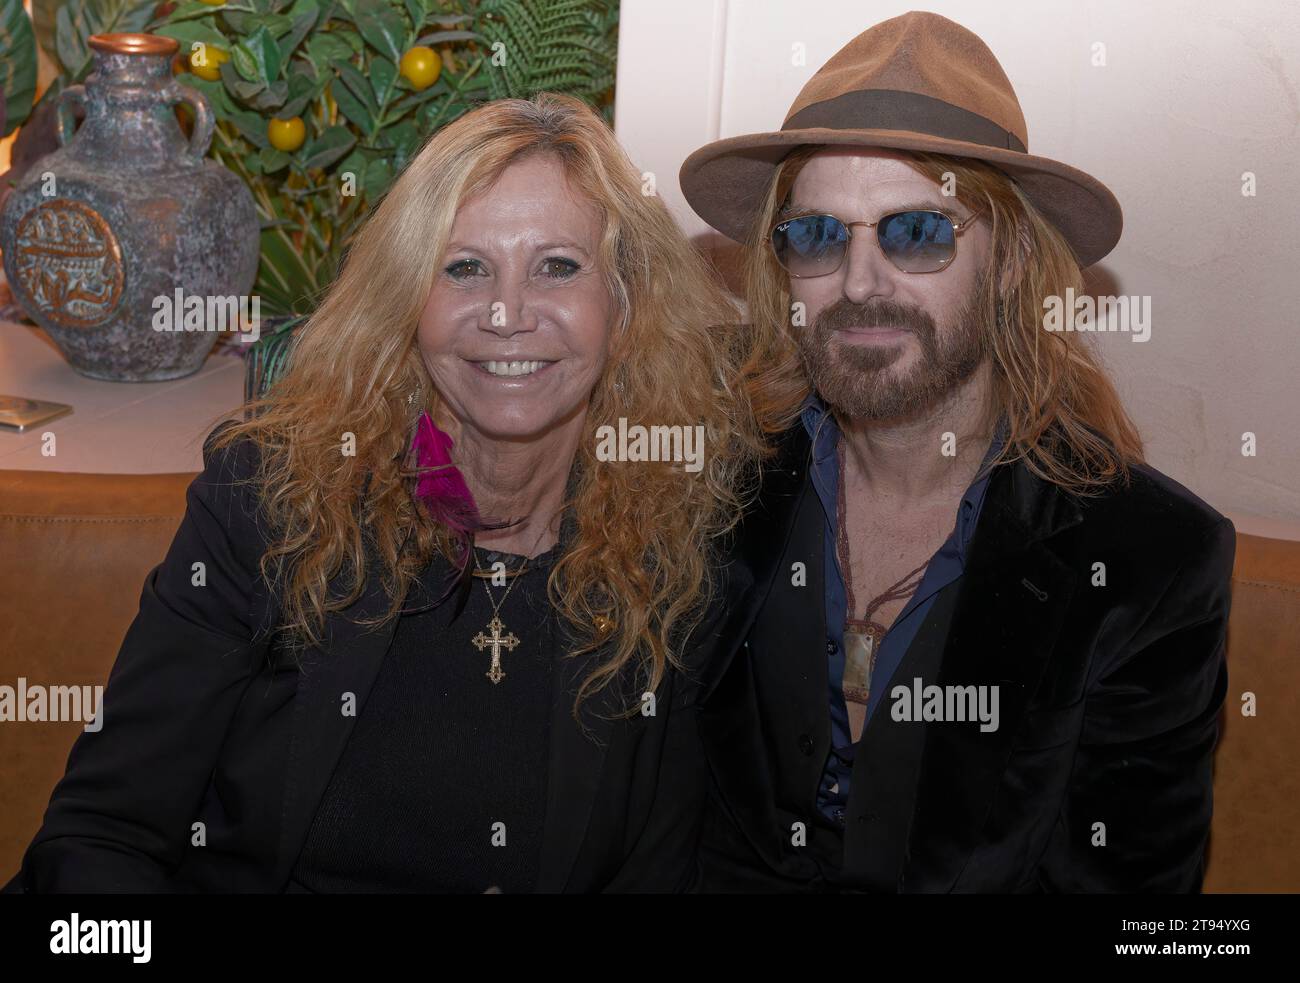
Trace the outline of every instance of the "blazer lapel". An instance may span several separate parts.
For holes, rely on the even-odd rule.
[[[1051,536],[1082,521],[1080,508],[1054,485],[1037,478],[1019,462],[996,470],[972,541],[936,684],[999,686],[999,725],[995,731],[981,732],[976,724],[926,724],[909,844],[912,851],[903,869],[902,891],[931,893],[951,891],[977,844],[1008,758],[1011,739],[1015,735],[1053,649],[1078,576],[1044,542]]]
[[[735,551],[726,571],[727,583],[716,636],[718,643],[712,650],[715,655],[701,673],[699,702],[705,702],[723,676],[748,632],[768,592],[793,530],[803,498],[811,484],[808,473],[811,443],[802,423],[797,422],[781,435],[776,455],[764,470],[761,493],[733,532]]]
[[[377,629],[353,623],[383,614],[390,602],[373,577],[370,586],[350,608],[327,619],[327,643],[308,652],[302,665],[293,711],[275,878],[276,888],[282,890],[287,883],[331,775],[349,739],[357,716],[361,713],[397,626],[395,617]],[[343,715],[343,700],[346,693],[353,694],[354,715]]]

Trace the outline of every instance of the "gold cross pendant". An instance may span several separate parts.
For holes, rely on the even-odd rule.
[[[490,646],[492,650],[491,665],[486,675],[493,684],[499,683],[505,675],[501,668],[500,652],[503,647],[510,652],[520,643],[519,639],[511,633],[502,635],[507,629],[495,614],[487,626],[491,635],[486,637],[481,630],[471,641],[480,651]]]

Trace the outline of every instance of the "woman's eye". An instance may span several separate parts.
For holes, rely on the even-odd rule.
[[[452,263],[447,267],[445,272],[454,278],[462,279],[474,276],[481,275],[479,261],[471,259],[466,259]]]
[[[545,260],[543,264],[543,274],[554,279],[563,279],[569,277],[579,269],[579,264],[566,258],[558,257],[553,257]]]

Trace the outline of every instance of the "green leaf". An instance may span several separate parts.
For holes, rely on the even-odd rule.
[[[345,61],[351,58],[354,53],[351,47],[342,39],[333,33],[318,33],[307,41],[306,48],[306,56],[319,72],[324,71],[333,61]]]
[[[355,7],[358,27],[364,39],[375,49],[395,63],[401,58],[407,33],[405,24],[399,12],[385,0],[357,0]]]
[[[56,19],[56,49],[59,61],[70,74],[75,75],[78,70],[90,56],[83,37],[79,33],[73,22],[73,15],[69,6],[60,7]]]
[[[297,0],[289,12],[292,23],[289,33],[280,38],[278,42],[282,63],[287,63],[298,46],[315,25],[320,14],[320,10],[316,0]]]
[[[326,129],[316,138],[308,142],[302,153],[302,165],[305,169],[316,168],[325,168],[339,160],[351,150],[357,139],[347,127],[336,125]]]
[[[346,61],[333,64],[340,77],[355,97],[362,101],[368,111],[375,117],[378,113],[379,105],[375,100],[370,84],[355,66]]]
[[[241,79],[232,79],[229,83],[230,90],[239,100],[241,104],[252,106],[256,103],[258,97],[268,88],[260,82],[248,82]]]
[[[348,44],[354,54],[361,54],[365,49],[365,42],[357,32],[344,28],[335,30],[331,33]]]
[[[240,76],[246,81],[256,83],[268,84],[270,82],[261,73],[258,61],[242,40],[231,49],[231,63]]]
[[[412,93],[405,96],[390,107],[385,117],[386,123],[391,123],[400,119],[409,111],[435,97],[447,95],[450,91],[444,75],[436,83],[421,91]]]
[[[297,114],[286,112],[283,107],[288,95],[288,81],[284,79],[279,79],[257,94],[252,100],[253,107],[262,110],[275,110],[275,115],[280,118],[288,118]]]
[[[290,154],[273,147],[269,146],[261,149],[258,155],[259,164],[264,173],[273,173],[287,166],[291,160]]]
[[[89,0],[83,3],[66,2],[56,14],[55,48],[60,62],[70,82],[81,82],[93,65],[93,54],[87,39],[93,34],[141,32],[150,19],[157,0]]]
[[[300,72],[295,71],[288,80],[288,97],[280,111],[282,115],[290,116],[301,115],[307,104],[319,96],[329,82],[328,76],[318,82],[304,71]]]
[[[230,26],[233,32],[242,36],[250,36],[260,27],[265,27],[272,36],[278,38],[291,30],[293,25],[292,19],[288,15],[267,13],[249,13],[225,7],[221,12],[221,16]]]
[[[331,83],[331,93],[338,106],[340,113],[353,123],[367,135],[373,132],[375,128],[375,117],[366,107],[350,90],[339,77]]]
[[[393,93],[398,75],[397,67],[395,63],[384,58],[376,56],[369,65],[370,79],[376,102],[380,106],[385,105]]]
[[[412,121],[407,120],[388,127],[383,131],[386,141],[396,149],[394,167],[397,172],[403,170],[407,162],[419,148],[421,141],[421,132]]]
[[[368,163],[364,179],[364,192],[368,201],[374,202],[381,198],[393,181],[393,169],[387,160],[381,158],[372,160]]]
[[[0,0],[0,100],[4,101],[5,111],[0,136],[6,136],[26,120],[32,108],[37,78],[37,46],[31,23],[20,0]]]
[[[184,78],[185,84],[198,90],[204,94],[218,119],[229,119],[240,110],[231,99],[222,82],[203,79],[191,73],[187,73]]]
[[[283,230],[272,228],[263,228],[260,241],[263,272],[272,288],[289,294],[295,289],[294,284],[313,279],[311,269],[305,264],[300,253]],[[263,278],[259,275],[259,284]]]
[[[404,0],[404,5],[414,30],[418,31],[425,22],[430,12],[430,0]]]
[[[55,40],[57,26],[56,19],[58,10],[63,4],[65,0],[31,0],[32,24],[37,44],[53,61],[58,58]]]
[[[198,20],[215,22],[223,8],[204,3],[199,0],[183,0],[170,11],[161,17],[157,18],[148,25],[149,33],[157,33],[156,28],[164,23],[172,25],[180,23]],[[98,2],[111,3],[117,0],[90,0],[90,2]]]
[[[240,44],[247,48],[257,64],[258,79],[269,84],[279,78],[282,61],[279,48],[274,38],[265,26],[260,26]]]
[[[505,64],[496,65],[489,59],[484,68],[489,98],[530,97],[543,90],[566,92],[595,104],[609,90],[617,59],[617,5],[610,0],[483,0],[478,6],[478,27],[489,51],[500,45],[506,56]]]
[[[184,22],[164,24],[154,29],[152,33],[177,39],[180,43],[181,53],[187,55],[194,50],[193,45],[197,43],[229,52],[232,42],[223,34],[210,24],[193,21]]]
[[[237,110],[229,114],[228,119],[236,128],[243,137],[258,148],[265,148],[270,146],[269,138],[267,132],[268,122],[261,115],[244,110]]]
[[[477,32],[469,30],[447,30],[436,32],[419,37],[416,43],[427,46],[458,41],[470,41],[482,43],[486,40],[483,35]]]

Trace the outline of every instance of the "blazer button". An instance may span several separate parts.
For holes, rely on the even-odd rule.
[[[826,644],[826,651],[828,655],[834,655],[837,649],[836,643],[831,639],[828,638]]]
[[[810,735],[804,734],[799,737],[798,744],[801,751],[805,756],[811,756],[814,750],[814,742]]]

